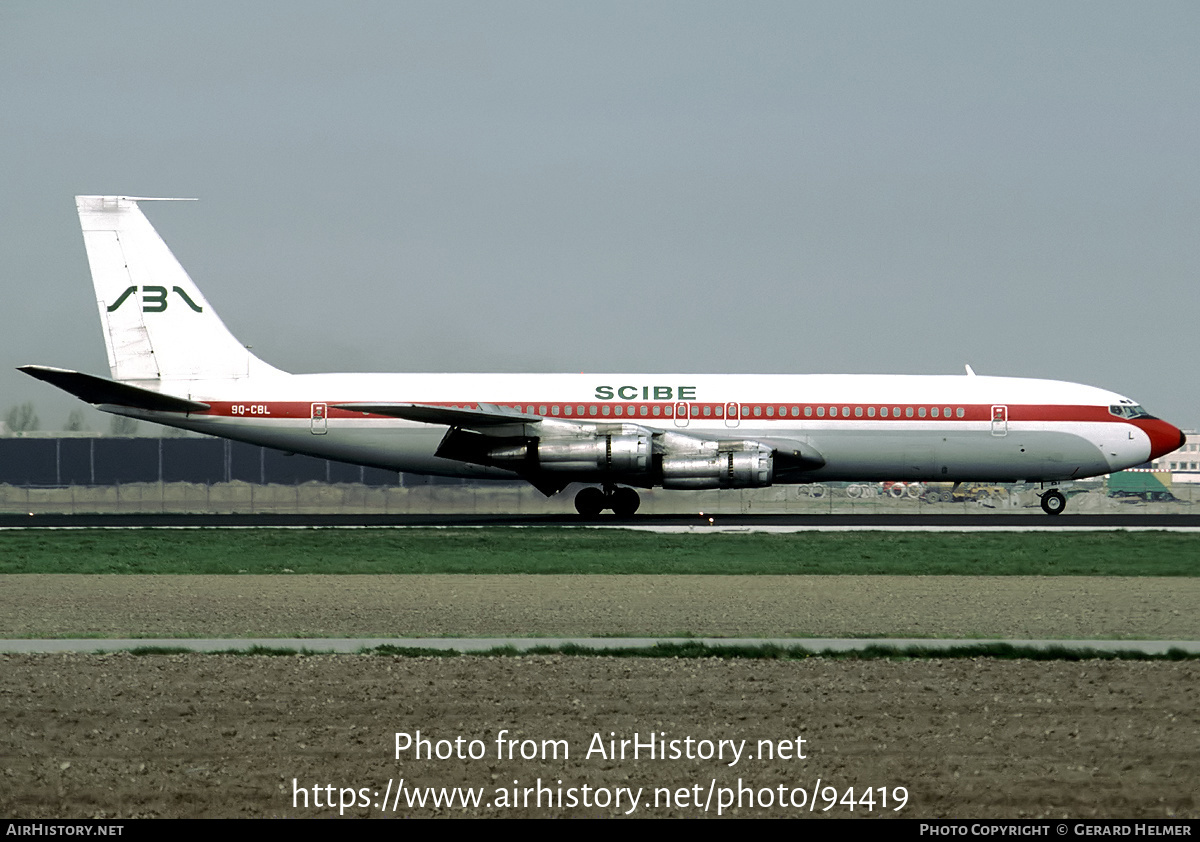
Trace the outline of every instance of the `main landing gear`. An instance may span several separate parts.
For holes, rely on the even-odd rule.
[[[592,486],[582,489],[575,498],[575,506],[579,514],[588,518],[596,517],[605,509],[611,509],[618,518],[630,518],[637,510],[640,504],[640,496],[633,488],[605,485],[603,490]]]
[[[1053,488],[1041,495],[1041,506],[1044,512],[1049,515],[1057,515],[1062,513],[1066,506],[1066,497],[1059,491]]]

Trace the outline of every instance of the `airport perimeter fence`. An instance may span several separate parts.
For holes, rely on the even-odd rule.
[[[84,436],[40,437],[0,437],[0,511],[42,513],[151,512],[453,514],[573,514],[573,488],[549,499],[524,482],[477,482],[394,473],[214,438],[127,438]],[[1039,489],[1033,486],[932,483],[823,483],[811,485],[704,491],[640,490],[643,514],[694,514],[703,518],[724,514],[886,513],[997,514],[1025,513],[1039,510]],[[1175,483],[1164,500],[1115,495],[1104,478],[1061,486],[1073,514],[1146,513],[1188,513],[1200,499],[1200,483]]]
[[[0,438],[0,483],[24,487],[111,486],[139,483],[187,483],[212,484],[236,482],[294,485],[307,482],[353,483],[376,487],[400,485],[399,473],[285,452],[225,439],[201,438],[96,437],[22,437]]]

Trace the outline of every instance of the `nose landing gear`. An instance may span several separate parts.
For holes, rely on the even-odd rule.
[[[578,513],[587,518],[597,517],[603,509],[611,509],[618,518],[630,518],[637,510],[640,504],[640,496],[633,488],[606,485],[603,490],[590,486],[581,490],[577,495],[574,502]]]
[[[1057,515],[1062,513],[1066,506],[1066,497],[1059,491],[1053,488],[1041,495],[1041,506],[1044,512],[1049,515]]]

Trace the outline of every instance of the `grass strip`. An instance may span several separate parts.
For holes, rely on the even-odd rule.
[[[688,642],[657,644],[651,647],[590,648],[572,644],[556,647],[539,647],[523,650],[510,646],[502,646],[482,651],[465,652],[453,649],[383,646],[363,650],[350,657],[373,656],[420,658],[562,656],[673,659],[802,660],[813,658],[844,660],[883,660],[898,661],[990,658],[1000,660],[1069,661],[1183,661],[1200,659],[1200,654],[1192,654],[1180,649],[1171,649],[1161,655],[1129,650],[1103,652],[1066,645],[1041,648],[999,643],[960,646],[945,648],[870,646],[854,651],[829,650],[813,651],[800,646],[786,647],[773,644],[725,646]],[[245,656],[308,656],[333,654],[303,650],[263,647],[195,653],[181,647],[138,647],[128,651],[134,655],[215,654]]]
[[[1200,537],[1188,533],[1111,531],[1078,533],[1050,532],[1035,533],[847,532],[668,534],[635,531],[552,528],[522,529],[321,529],[203,529],[0,530],[0,573],[153,574],[708,574],[1167,576],[1200,575]]]

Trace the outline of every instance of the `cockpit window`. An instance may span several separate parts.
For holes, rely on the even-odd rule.
[[[1109,407],[1110,413],[1119,417],[1132,419],[1153,417],[1139,405],[1113,405]]]

